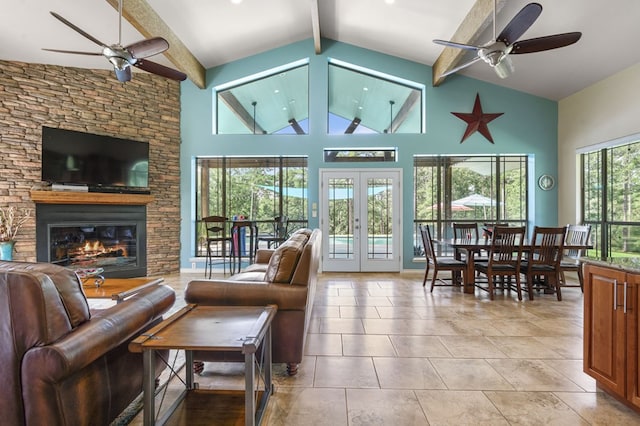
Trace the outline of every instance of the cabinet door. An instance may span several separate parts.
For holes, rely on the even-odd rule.
[[[584,271],[584,372],[595,378],[601,386],[622,397],[625,397],[625,379],[626,373],[625,360],[626,356],[625,333],[625,314],[623,310],[625,273],[621,271],[586,264]]]
[[[640,336],[640,314],[638,310],[640,307],[640,274],[627,274],[626,279],[628,286],[627,327],[627,399],[634,405],[640,408],[640,352],[639,348]]]

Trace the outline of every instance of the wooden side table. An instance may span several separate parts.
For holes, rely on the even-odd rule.
[[[264,307],[210,306],[200,306],[191,304],[186,306],[130,343],[129,348],[132,352],[142,352],[144,363],[144,415],[144,425],[164,424],[190,391],[199,388],[194,381],[193,364],[193,351],[237,351],[245,355],[245,425],[259,425],[273,390],[271,371],[271,323],[277,310],[275,304]],[[155,395],[155,350],[185,350],[185,388],[176,400],[162,417],[156,420]],[[262,365],[264,388],[256,390],[256,379],[255,375],[256,353],[261,346],[262,350]],[[198,390],[201,392],[208,392],[215,396],[215,391]],[[261,394],[259,400],[253,392]]]

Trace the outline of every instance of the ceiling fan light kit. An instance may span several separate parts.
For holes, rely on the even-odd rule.
[[[101,52],[88,52],[53,49],[43,49],[43,50],[61,53],[76,54],[85,55],[104,56],[113,66],[116,77],[120,82],[126,82],[131,80],[132,74],[131,67],[134,66],[150,73],[174,80],[181,81],[186,80],[186,74],[179,71],[148,60],[146,58],[165,52],[169,47],[169,43],[164,39],[160,37],[155,37],[139,41],[127,46],[122,46],[121,42],[122,24],[122,0],[120,0],[118,9],[119,17],[119,32],[117,44],[107,45],[53,11],[50,11],[51,15],[75,31],[103,48]]]
[[[496,1],[494,0],[493,17],[493,40],[483,45],[472,45],[437,39],[432,42],[442,45],[476,52],[476,56],[470,60],[442,74],[442,78],[468,67],[481,60],[488,64],[500,78],[506,78],[514,72],[514,67],[510,57],[511,54],[521,54],[539,52],[567,46],[577,42],[581,36],[581,32],[573,32],[558,34],[517,41],[539,17],[542,11],[542,6],[538,3],[530,3],[523,7],[501,32],[496,36]]]

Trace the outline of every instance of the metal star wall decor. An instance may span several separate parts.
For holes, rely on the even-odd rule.
[[[477,131],[493,144],[494,142],[489,130],[487,124],[502,115],[504,113],[483,113],[479,95],[477,93],[472,113],[466,113],[452,112],[452,114],[461,119],[467,123],[467,127],[460,143],[462,143],[470,136]]]

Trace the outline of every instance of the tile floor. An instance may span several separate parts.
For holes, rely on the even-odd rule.
[[[640,415],[597,389],[594,380],[582,372],[582,294],[578,288],[564,288],[562,303],[553,295],[541,295],[534,301],[518,302],[514,294],[498,294],[492,302],[486,293],[476,289],[475,296],[462,293],[458,288],[436,287],[433,293],[423,289],[421,271],[396,274],[363,274],[327,273],[320,275],[306,347],[306,354],[297,376],[288,378],[282,365],[274,366],[276,391],[270,400],[263,424],[268,425],[533,425],[640,425]],[[203,388],[228,387],[243,389],[242,365],[207,363],[203,375],[197,379]],[[164,279],[178,291],[178,308],[182,303],[182,290],[188,281],[202,275],[182,274]],[[220,424],[213,413],[201,424]],[[139,415],[131,424],[142,423]]]

